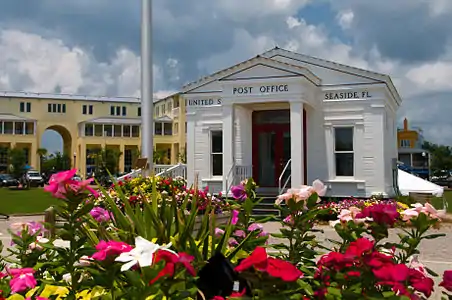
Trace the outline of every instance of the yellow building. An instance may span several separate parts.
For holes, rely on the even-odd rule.
[[[0,97],[0,171],[5,171],[8,166],[8,149],[15,148],[23,148],[26,154],[27,163],[36,169],[40,168],[39,164],[38,149],[42,148],[42,137],[45,131],[50,129],[59,133],[63,140],[63,151],[71,157],[72,164],[83,177],[93,168],[93,160],[90,155],[94,149],[116,148],[122,153],[119,164],[119,172],[126,172],[130,170],[140,151],[141,115],[140,100],[136,98],[123,98],[99,97],[29,93],[1,92]],[[178,162],[185,151],[185,108],[180,102],[179,93],[160,100],[155,100],[155,131],[154,144],[157,150],[165,151],[165,156],[158,158],[162,162],[168,164],[174,164]]]
[[[421,135],[418,129],[410,129],[408,125],[408,121],[406,117],[403,122],[403,128],[398,130],[397,135],[398,148],[420,148],[421,146],[419,143],[424,141],[420,141],[422,136]]]
[[[397,133],[398,153],[398,161],[403,164],[404,169],[421,177],[428,179],[430,175],[430,153],[426,150],[422,148],[424,141],[424,139],[421,128],[410,128],[407,120],[405,117],[403,124],[403,128],[399,129]]]

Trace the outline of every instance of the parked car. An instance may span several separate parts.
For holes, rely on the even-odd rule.
[[[26,173],[26,178],[30,185],[31,186],[38,186],[43,187],[45,183],[43,178],[37,170],[28,170]]]
[[[82,181],[82,179],[80,175],[74,175],[72,178],[72,180],[77,181]]]
[[[0,174],[0,186],[3,187],[9,187],[18,186],[19,182],[19,181],[9,174]]]

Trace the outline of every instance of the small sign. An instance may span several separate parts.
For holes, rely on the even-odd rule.
[[[233,87],[232,92],[232,94],[240,94],[238,95],[257,93],[257,92],[264,93],[280,93],[289,92],[289,88],[288,84],[280,84],[278,85],[263,85],[258,87],[256,86],[243,86]]]
[[[133,169],[148,169],[148,159],[146,158],[138,158],[135,162],[135,167],[134,165]]]
[[[339,100],[352,99],[356,99],[371,98],[372,97],[369,93],[368,91],[351,91],[347,92],[331,92],[325,93],[324,101],[325,100]]]
[[[216,99],[187,99],[187,106],[194,107],[202,107],[215,106],[222,105],[222,99],[220,98]]]

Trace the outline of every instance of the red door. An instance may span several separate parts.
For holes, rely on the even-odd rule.
[[[253,112],[252,142],[253,160],[253,177],[259,187],[278,187],[279,183],[279,179],[287,163],[291,157],[290,117],[289,110],[280,110],[276,111],[257,111]],[[305,169],[304,172],[304,180],[306,185],[307,169],[307,164],[306,111],[304,110],[303,138],[304,142],[303,156]],[[285,184],[290,174],[290,164],[282,177],[281,184]],[[290,180],[287,185],[290,186]]]
[[[264,124],[253,126],[253,176],[255,179],[257,184],[262,187],[277,187],[278,185],[279,178],[285,166],[290,158],[290,124]]]

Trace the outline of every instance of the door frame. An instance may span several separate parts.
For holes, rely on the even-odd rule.
[[[283,157],[283,146],[284,132],[290,132],[290,124],[253,124],[252,134],[253,168],[253,177],[260,187],[278,187],[278,179],[284,167],[278,163]],[[276,136],[275,147],[274,149],[275,153],[275,162],[274,160],[275,168],[275,180],[274,185],[270,186],[264,186],[259,183],[260,179],[258,170],[259,160],[259,139],[259,133],[268,133],[270,132],[275,132]]]
[[[275,164],[277,159],[283,157],[283,144],[284,132],[290,132],[290,123],[262,124],[255,124],[254,115],[252,118],[252,171],[253,179],[258,183],[260,179],[258,171],[259,159],[258,138],[260,132],[268,132],[275,131],[277,135],[276,145],[280,145],[280,147],[275,147]],[[307,114],[306,109],[303,109],[303,154],[304,168],[303,172],[304,182],[303,184],[307,185],[307,140]],[[278,185],[278,179],[281,174],[282,170],[285,166],[282,166],[281,171],[277,163],[275,166],[275,173],[276,188]]]

